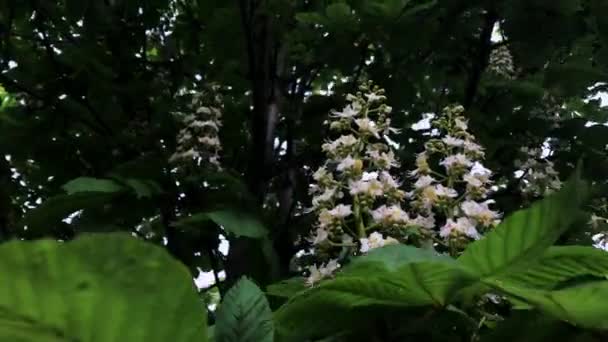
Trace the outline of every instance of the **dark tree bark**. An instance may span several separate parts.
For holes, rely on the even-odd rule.
[[[272,177],[275,170],[274,149],[275,133],[280,111],[280,72],[282,68],[282,56],[280,46],[274,31],[272,16],[259,10],[264,0],[239,0],[243,28],[247,51],[249,74],[251,83],[253,107],[250,124],[252,135],[246,179],[250,190],[261,207],[265,198],[269,181]],[[256,252],[259,248],[256,241],[241,238],[231,239],[231,249],[226,261],[226,269],[228,285],[244,275],[250,276],[261,283],[265,277],[259,271],[260,255]]]
[[[465,108],[469,108],[474,102],[476,96],[483,72],[487,67],[489,62],[489,58],[493,47],[491,39],[494,26],[498,19],[498,15],[494,10],[489,10],[485,16],[480,36],[476,55],[471,66],[469,77],[465,91],[465,96],[463,104]]]

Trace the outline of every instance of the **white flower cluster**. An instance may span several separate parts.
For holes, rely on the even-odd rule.
[[[562,184],[559,178],[559,174],[554,168],[553,162],[542,156],[542,149],[538,148],[521,147],[520,151],[523,156],[524,162],[520,159],[515,160],[515,166],[519,169],[521,174],[520,181],[520,188],[522,192],[527,195],[538,196],[545,196],[561,188]]]
[[[486,199],[491,192],[491,171],[481,165],[485,154],[483,148],[477,144],[473,135],[468,132],[468,122],[463,116],[464,108],[458,105],[446,107],[441,115],[431,123],[439,135],[427,142],[424,151],[416,156],[416,169],[409,173],[415,179],[414,188],[408,195],[412,200],[413,210],[419,215],[413,221],[420,229],[421,235],[434,240],[436,233],[451,244],[458,239],[464,243],[471,239],[478,239],[481,233],[497,224],[501,214],[489,208],[491,201]],[[435,227],[441,227],[437,233]],[[439,219],[442,223],[436,224]]]
[[[489,57],[488,70],[493,73],[508,79],[513,79],[515,76],[515,70],[512,55],[507,45],[502,45],[492,51]]]
[[[564,102],[559,100],[558,98],[552,95],[549,91],[545,91],[537,106],[531,108],[529,114],[530,118],[540,119],[548,122],[552,128],[559,128],[563,122],[569,118],[568,113],[575,110],[568,109]]]
[[[364,253],[374,248],[397,242],[395,238],[383,236],[407,226],[410,221],[408,214],[400,207],[406,194],[399,188],[400,182],[390,173],[391,169],[399,165],[392,149],[386,141],[389,133],[398,131],[390,126],[390,118],[391,108],[385,104],[386,98],[383,90],[369,82],[361,86],[357,95],[347,95],[347,105],[340,111],[331,111],[330,120],[326,123],[338,138],[321,145],[327,157],[327,161],[313,175],[314,183],[311,187],[313,209],[318,215],[318,221],[315,233],[309,240],[313,245],[318,255],[335,256],[343,248],[348,248],[353,252]],[[335,271],[337,260],[330,260],[326,265],[309,267],[310,274],[308,284],[312,284],[331,273],[326,270]]]
[[[177,136],[177,147],[175,153],[169,158],[171,163],[189,162],[204,163],[208,163],[217,169],[221,169],[219,158],[219,153],[221,150],[221,145],[218,134],[222,124],[221,120],[223,105],[221,97],[214,92],[201,92],[193,95],[189,108],[192,110],[188,113],[176,113],[183,126]]]
[[[608,200],[605,198],[600,198],[598,199],[594,199],[589,208],[592,213],[588,224],[591,230],[593,246],[608,252]]]

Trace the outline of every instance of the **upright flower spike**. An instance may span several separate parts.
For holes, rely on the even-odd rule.
[[[535,197],[548,195],[561,188],[562,184],[559,178],[559,174],[554,168],[553,162],[542,156],[542,149],[538,148],[521,147],[520,152],[523,158],[515,160],[515,166],[519,168],[522,173],[519,184],[521,192],[526,195]]]
[[[317,255],[324,260],[321,256],[336,258],[345,247],[352,253],[363,253],[386,244],[395,243],[404,238],[403,228],[410,224],[409,215],[401,208],[405,194],[399,187],[401,183],[390,171],[399,165],[392,147],[387,143],[389,134],[398,131],[391,127],[389,116],[392,110],[385,102],[384,90],[370,82],[361,86],[358,93],[347,95],[347,105],[340,111],[335,110],[330,113],[330,119],[326,123],[336,138],[321,145],[328,160],[312,175],[315,183],[310,187],[313,209],[317,214],[318,219],[314,233],[308,239],[313,245]],[[337,269],[331,261],[326,264],[310,266],[308,284],[311,285],[331,274],[319,271],[331,263],[330,271]]]
[[[479,238],[482,233],[497,223],[500,215],[488,207],[491,201],[486,200],[491,193],[491,171],[484,167],[482,163],[485,155],[484,150],[476,141],[474,136],[468,131],[468,123],[464,116],[464,108],[458,105],[444,108],[442,115],[433,121],[432,126],[440,133],[425,144],[425,150],[416,157],[416,168],[409,173],[413,179],[413,190],[408,194],[411,199],[414,211],[418,215],[413,221],[421,230],[422,237],[432,240],[436,239],[436,235],[446,240],[454,253],[463,248],[468,241]],[[437,164],[433,167],[429,166],[431,160]]]
[[[171,156],[169,161],[176,164],[187,163],[205,164],[212,168],[221,170],[219,155],[221,148],[221,144],[218,133],[222,125],[221,119],[223,108],[222,97],[216,92],[218,87],[212,87],[210,91],[205,91],[194,94],[188,107],[189,113],[176,113],[176,116],[183,126],[177,136],[177,147],[175,153]]]
[[[497,48],[492,51],[489,57],[488,70],[493,73],[502,77],[509,79],[513,79],[516,73],[515,69],[512,55],[507,45],[504,45]]]

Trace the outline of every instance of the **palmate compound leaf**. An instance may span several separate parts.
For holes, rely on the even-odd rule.
[[[608,295],[608,281],[591,281],[579,285],[567,287],[562,289],[553,291],[541,290],[525,287],[514,286],[510,284],[503,284],[502,290],[511,296],[515,297],[530,303],[537,309],[554,317],[579,327],[604,330],[608,329],[608,307],[605,303],[605,299]]]
[[[250,280],[246,278],[241,278],[227,293],[217,312],[216,324],[214,328],[215,341],[220,342],[272,342],[274,339],[274,327],[272,314],[267,300],[263,292]]]
[[[587,195],[587,184],[580,179],[578,170],[560,191],[537,202],[527,209],[517,211],[509,216],[497,227],[483,238],[468,246],[464,253],[458,259],[459,264],[487,279],[496,278],[512,273],[525,270],[526,265],[534,263],[569,227],[580,215],[580,207]]]
[[[14,241],[0,245],[0,340],[29,342],[52,341],[108,342],[125,341],[159,342],[174,341],[195,342],[206,341],[206,312],[203,304],[198,297],[188,270],[173,258],[163,249],[124,234],[90,234],[67,243],[48,240],[40,240],[33,242]]]
[[[318,285],[295,295],[275,313],[279,335],[290,336],[286,340],[299,340],[311,337],[318,337],[339,331],[344,327],[371,319],[375,315],[381,315],[388,309],[429,306],[442,306],[448,303],[456,292],[474,282],[476,278],[460,267],[453,259],[411,246],[399,245],[392,245],[375,250],[364,256],[356,258],[333,279],[322,282]]]

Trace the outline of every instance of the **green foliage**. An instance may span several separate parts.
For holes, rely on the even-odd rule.
[[[205,222],[211,221],[220,226],[227,232],[239,236],[254,238],[262,238],[267,234],[267,230],[261,222],[256,217],[249,213],[238,210],[230,210],[226,210],[214,211],[210,212],[198,213],[186,218],[180,220],[175,223],[176,226],[181,227],[186,227],[195,228]]]
[[[79,193],[60,195],[55,196],[47,200],[39,206],[32,210],[21,220],[19,224],[27,228],[26,235],[33,237],[40,237],[49,235],[48,227],[59,224],[62,220],[66,219],[69,215],[84,209],[94,208],[102,206],[110,202],[116,195],[116,193],[98,192],[79,192]]]
[[[123,234],[87,235],[67,243],[45,240],[31,242],[13,241],[0,246],[0,272],[3,278],[0,284],[0,340],[11,341],[114,341],[118,340],[139,341],[206,341],[206,328],[204,310],[191,283],[188,271],[161,249]]]
[[[607,329],[602,301],[608,268],[607,253],[588,247],[592,237],[606,229],[607,205],[586,206],[587,186],[575,179],[561,192],[543,199],[520,192],[521,179],[513,176],[521,147],[543,147],[562,180],[583,160],[582,176],[593,186],[592,200],[606,202],[608,165],[608,111],[597,94],[608,91],[608,4],[602,0],[431,1],[426,0],[236,1],[212,0],[84,0],[28,1],[0,0],[0,220],[1,288],[21,296],[0,305],[0,331],[12,334],[7,340],[80,341],[117,340],[188,340],[205,340],[193,307],[204,306],[185,289],[190,278],[183,266],[196,278],[199,270],[226,274],[226,278],[200,297],[224,293],[214,337],[231,336],[237,323],[251,339],[271,337],[268,309],[254,282],[260,285],[273,307],[277,336],[291,342],[310,337],[326,341],[427,340],[437,341],[595,339],[597,333],[582,328]],[[438,114],[446,104],[464,104],[470,130],[484,148],[497,190],[490,198],[507,219],[455,259],[407,246],[391,246],[348,261],[336,277],[307,289],[296,254],[311,247],[306,239],[316,227],[309,190],[311,173],[325,162],[321,146],[333,133],[323,127],[330,109],[341,107],[345,95],[370,78],[386,89],[392,126],[401,130],[393,136],[402,165],[395,171],[405,190],[412,188],[408,174],[430,131],[409,129],[427,113]],[[216,87],[223,100],[220,161],[222,170],[210,169],[205,161],[183,166],[170,162],[181,129],[175,113],[189,114],[192,95]],[[496,72],[491,56],[499,50],[509,51],[513,68],[507,75]],[[136,235],[157,247],[113,235],[78,236],[92,231]],[[220,252],[219,233],[230,241],[228,256]],[[482,296],[492,291],[508,299],[494,303]],[[579,221],[581,210],[592,211],[595,222]],[[15,320],[14,308],[38,320]],[[81,276],[93,287],[73,290]],[[18,242],[43,237],[65,242]],[[153,296],[166,307],[162,311],[146,296]],[[259,315],[244,311],[244,305],[254,305]],[[126,271],[134,273],[138,281],[127,282]],[[533,310],[515,313],[510,305]],[[165,248],[179,263],[160,251]],[[263,320],[266,330],[254,329]]]
[[[519,211],[509,216],[497,227],[481,240],[470,245],[459,259],[460,263],[486,278],[499,277],[518,269],[523,269],[527,263],[532,263],[567,230],[574,221],[579,217],[581,205],[587,197],[587,185],[580,179],[580,175],[576,174],[570,180],[559,192],[534,204],[528,209]]]
[[[485,291],[485,286],[490,286],[507,295],[528,303],[546,313],[571,323],[585,327],[605,329],[602,305],[591,305],[593,300],[599,301],[608,281],[597,281],[588,284],[569,286],[564,282],[585,275],[605,278],[608,272],[605,266],[608,257],[604,252],[582,247],[549,247],[567,230],[578,214],[587,192],[586,186],[577,173],[559,192],[507,217],[501,225],[482,239],[470,245],[458,260],[426,250],[404,245],[392,245],[375,250],[364,256],[357,257],[333,279],[291,296],[285,305],[277,311],[276,318],[281,333],[299,339],[323,335],[346,328],[348,322],[363,320],[372,316],[382,317],[382,310],[427,306],[444,308],[453,302],[458,292]],[[345,319],[329,327],[325,322],[332,316],[339,316]],[[575,300],[569,300],[569,295],[580,291]],[[285,287],[277,284],[278,289]]]
[[[98,179],[94,178],[82,177],[73,180],[65,184],[62,188],[70,195],[75,193],[84,192],[99,192],[114,193],[123,190],[121,186],[115,182],[111,180]]]
[[[425,306],[445,306],[456,291],[472,283],[476,278],[463,269],[451,258],[437,255],[430,251],[402,245],[394,245],[375,250],[364,256],[357,258],[337,275],[336,279],[325,282],[291,297],[287,303],[277,311],[276,318],[282,333],[301,338],[305,336],[314,336],[347,327],[349,322],[362,320],[371,316],[371,312],[389,308]],[[328,320],[333,321],[331,325],[327,324]],[[340,317],[337,323],[335,317]]]
[[[268,302],[262,291],[250,280],[246,278],[242,278],[229,290],[221,303],[217,313],[217,319],[214,331],[214,340],[220,342],[270,342],[274,341],[274,327],[272,319],[272,313],[268,305]]]
[[[528,264],[524,271],[506,275],[500,278],[510,283],[522,285],[538,289],[556,289],[567,284],[568,281],[579,279],[605,279],[608,275],[608,253],[591,247],[575,246],[556,246],[550,248],[539,258],[531,264]]]

